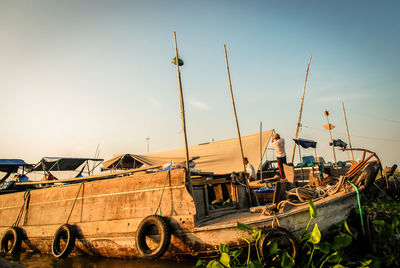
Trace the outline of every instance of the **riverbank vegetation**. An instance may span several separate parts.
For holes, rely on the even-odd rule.
[[[384,194],[379,198],[372,200],[363,200],[363,205],[359,208],[354,209],[346,221],[336,224],[325,234],[321,234],[317,224],[313,224],[313,219],[319,216],[311,199],[309,203],[310,219],[302,235],[293,242],[289,234],[273,235],[264,230],[255,230],[250,226],[240,223],[236,224],[238,229],[251,234],[252,241],[243,238],[248,244],[247,248],[232,249],[222,243],[219,248],[220,256],[216,259],[210,260],[200,259],[195,267],[218,268],[230,267],[235,268],[249,267],[253,268],[264,267],[283,267],[287,268],[294,267],[332,267],[336,268],[347,267],[400,267],[400,197],[399,193],[400,185],[396,185],[396,180],[392,180],[390,184],[394,191],[387,192],[380,189]],[[262,252],[268,252],[263,256]]]

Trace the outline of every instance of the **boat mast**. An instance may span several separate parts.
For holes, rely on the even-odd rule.
[[[348,139],[350,149],[352,149],[352,147],[350,137],[348,125],[347,120],[346,114],[344,106],[344,102],[342,102],[342,107],[344,115],[344,116],[346,127]],[[354,162],[354,155],[353,150],[350,150],[352,155],[352,159]]]
[[[312,58],[312,56],[311,54],[309,62],[307,66],[306,74],[305,79],[303,90],[302,97],[299,114],[296,130],[295,137],[296,140],[298,137],[299,129],[301,124],[301,120],[303,107],[305,93],[307,81],[309,70]],[[294,143],[293,148],[291,159],[291,163],[293,163],[294,159],[295,151],[296,147],[296,143]]]
[[[188,146],[186,128],[185,116],[184,103],[182,87],[180,71],[179,67],[179,63],[178,50],[177,45],[176,32],[173,32],[174,36],[175,50],[176,57],[176,61],[178,80],[179,87],[180,103],[182,124],[182,126],[185,146],[186,166],[186,172],[187,182],[190,194],[192,191],[192,184],[190,176],[189,161],[189,157]]]
[[[234,113],[237,129],[240,147],[242,160],[245,158],[244,157],[243,148],[241,140],[241,136],[239,126],[236,110],[234,97],[233,94],[231,79],[230,75],[228,59],[227,54],[226,46],[224,43],[224,48],[226,63],[228,78],[229,83],[230,91],[232,102]],[[246,174],[246,168],[244,162],[242,161],[243,163],[243,169]]]
[[[262,182],[263,178],[262,162],[263,158],[262,145],[262,121],[260,121],[260,179]]]
[[[331,141],[332,143],[332,147],[334,159],[334,164],[336,164],[337,163],[336,158],[335,150],[334,145],[334,140],[333,140],[331,131],[334,127],[334,126],[330,124],[328,116],[329,116],[329,112],[327,109],[324,113],[326,117],[327,121],[328,125],[327,123],[327,128],[329,132]]]
[[[241,137],[238,120],[236,110],[235,104],[232,87],[231,79],[230,75],[228,59],[227,54],[226,46],[224,43],[224,48],[226,63],[228,79],[229,83],[230,91],[232,102],[234,113],[237,129],[239,142],[240,146],[241,153],[241,157],[243,165],[244,174],[246,174],[246,167],[243,160],[244,160],[243,146],[242,145]],[[246,185],[249,202],[251,204],[252,200],[251,197],[249,184],[247,178],[245,178],[245,185]]]

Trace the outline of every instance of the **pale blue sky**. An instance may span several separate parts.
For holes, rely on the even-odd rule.
[[[133,1],[10,1],[0,0],[0,89],[2,100],[0,108],[2,129],[0,136],[1,158],[21,158],[34,163],[44,156],[93,156],[98,144],[101,148],[101,157],[107,159],[118,153],[142,153],[147,151],[146,137],[150,137],[150,151],[183,147],[181,128],[176,68],[170,61],[174,56],[173,30],[177,33],[179,52],[185,63],[181,70],[186,105],[188,138],[189,144],[236,137],[236,132],[227,79],[223,46],[227,45],[233,88],[242,135],[257,133],[262,120],[264,129],[276,129],[287,141],[286,150],[291,156],[292,144],[290,140],[294,136],[307,63],[311,54],[313,58],[310,69],[304,106],[303,126],[300,137],[318,140],[318,152],[327,160],[332,160],[332,153],[328,147],[329,135],[321,126],[327,122],[322,112],[327,108],[331,113],[330,121],[337,126],[333,134],[335,138],[347,139],[341,104],[342,100],[346,107],[353,147],[363,147],[378,153],[386,166],[397,162],[400,149],[399,88],[400,39],[398,14],[400,5],[398,1]],[[338,159],[347,160],[347,155],[338,153]]]

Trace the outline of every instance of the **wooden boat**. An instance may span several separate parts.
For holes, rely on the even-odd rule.
[[[210,255],[215,254],[221,243],[233,246],[248,245],[242,238],[242,231],[236,229],[237,221],[258,229],[266,229],[278,224],[296,235],[303,230],[309,219],[308,204],[290,205],[280,207],[278,197],[275,203],[278,207],[268,216],[264,207],[257,207],[252,192],[248,186],[243,172],[233,172],[222,174],[217,174],[210,172],[188,172],[184,167],[160,171],[162,165],[154,165],[145,167],[100,175],[58,180],[58,186],[32,189],[32,185],[41,184],[54,184],[55,181],[23,182],[15,183],[16,187],[30,187],[23,191],[0,194],[0,233],[2,237],[1,244],[3,251],[10,253],[18,251],[20,247],[60,257],[70,254],[89,254],[110,257],[155,259]],[[374,157],[379,160],[373,152],[356,165],[341,180],[336,192],[314,201],[318,211],[318,225],[323,232],[332,225],[345,219],[357,203],[356,191],[351,187],[345,186],[345,180],[354,178],[368,163]],[[223,204],[216,205],[213,200],[223,199]]]

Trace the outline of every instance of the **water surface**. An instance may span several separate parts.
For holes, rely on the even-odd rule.
[[[16,265],[9,267],[20,267],[20,266],[32,268],[44,268],[48,267],[57,268],[129,268],[133,267],[148,268],[178,268],[195,267],[196,261],[173,261],[165,260],[149,261],[138,259],[121,259],[90,256],[72,256],[65,258],[58,259],[50,255],[35,253],[22,253],[15,256],[8,256],[0,255],[0,257],[11,263]]]

